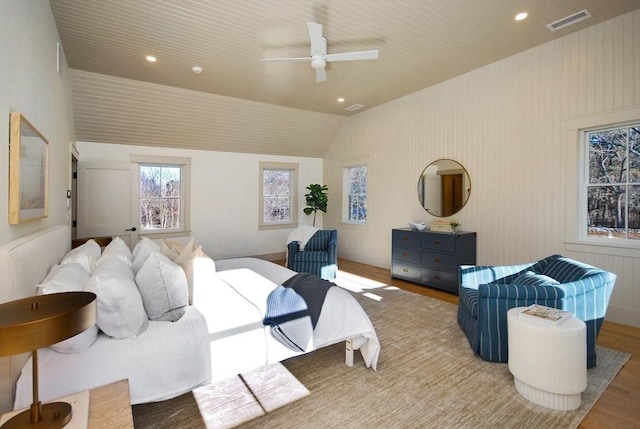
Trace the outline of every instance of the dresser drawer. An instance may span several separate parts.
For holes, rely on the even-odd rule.
[[[402,278],[411,281],[416,282],[420,282],[422,277],[422,268],[418,265],[407,264],[402,262],[394,261],[392,265],[392,277]]]
[[[457,272],[449,271],[444,271],[422,268],[422,282],[427,285],[433,287],[449,291],[455,293],[457,292]]]
[[[448,270],[457,271],[458,266],[460,265],[459,258],[456,254],[441,253],[433,252],[429,252],[423,251],[421,261],[422,266],[426,268],[441,269]]]
[[[419,248],[421,247],[423,234],[419,232],[415,231],[407,230],[392,230],[392,247],[400,246],[403,247],[412,247]]]
[[[457,236],[456,234],[438,233],[431,233],[423,235],[422,248],[425,249],[441,252],[445,252],[456,253],[456,240]]]
[[[395,261],[411,263],[418,265],[420,265],[422,260],[421,253],[420,249],[409,248],[401,247],[392,247],[392,259]]]

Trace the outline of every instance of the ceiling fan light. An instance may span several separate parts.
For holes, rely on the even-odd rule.
[[[316,58],[312,60],[311,65],[314,69],[323,68],[326,66],[326,61],[321,58]]]

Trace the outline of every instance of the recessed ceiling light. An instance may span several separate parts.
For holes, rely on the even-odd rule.
[[[203,72],[203,68],[200,66],[193,66],[192,68],[192,72],[195,74],[201,74]]]
[[[516,21],[520,21],[526,19],[528,15],[526,12],[521,12],[516,15],[515,18]]]
[[[157,60],[155,56],[148,55],[147,57],[146,55],[146,60],[150,62],[156,62]]]
[[[346,100],[342,97],[341,97],[336,100],[340,103],[342,103]]]

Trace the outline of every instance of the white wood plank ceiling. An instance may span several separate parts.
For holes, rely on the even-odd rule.
[[[616,16],[640,8],[639,0],[256,0],[102,0],[50,0],[69,69],[72,85],[77,140],[283,155],[321,157],[347,117]],[[326,82],[316,83],[314,69],[307,63],[262,63],[261,58],[310,56],[307,22],[322,23],[329,53],[379,49],[378,60],[328,63]],[[592,17],[552,33],[545,25],[587,8]],[[344,107],[359,103],[365,107],[352,113]],[[515,14],[525,11],[530,17],[516,23]],[[192,73],[193,65],[204,68],[201,74]],[[144,58],[154,54],[158,62],[150,63]]]

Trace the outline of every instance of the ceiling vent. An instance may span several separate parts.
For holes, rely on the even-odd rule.
[[[588,10],[585,9],[566,17],[546,25],[547,28],[552,31],[556,31],[583,20],[592,17]]]
[[[352,112],[360,109],[365,106],[361,105],[363,104],[353,104],[353,105],[346,107],[345,110],[348,111]]]

